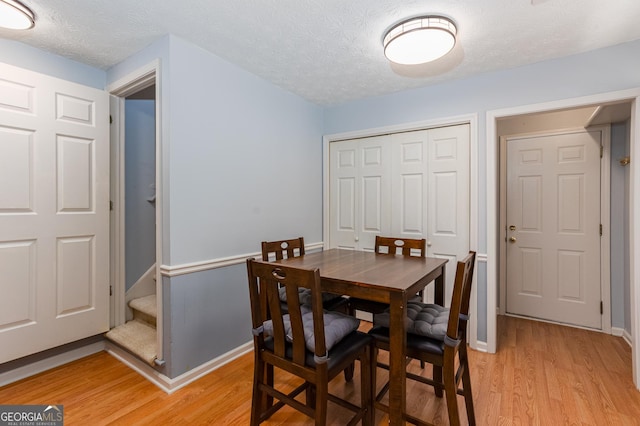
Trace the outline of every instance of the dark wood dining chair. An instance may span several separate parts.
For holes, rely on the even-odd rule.
[[[377,235],[375,241],[374,249],[375,253],[382,254],[395,255],[400,254],[404,256],[409,256],[426,257],[426,239],[412,239],[404,238],[384,237]],[[390,306],[384,303],[358,298],[349,298],[349,314],[354,315],[356,310],[368,312],[374,314],[381,313]],[[423,291],[420,291],[417,296],[419,296],[419,300],[423,301]]]
[[[461,425],[457,401],[457,394],[464,395],[468,422],[470,426],[475,426],[475,418],[467,352],[467,326],[469,305],[476,253],[471,251],[463,260],[458,262],[450,308],[446,309],[438,305],[418,302],[409,302],[407,307],[408,327],[406,349],[407,357],[430,363],[434,366],[434,380],[407,371],[407,379],[412,379],[433,386],[437,396],[441,396],[443,389],[446,396],[449,424],[453,426]],[[389,312],[374,316],[374,326],[369,333],[375,340],[375,347],[372,358],[377,362],[378,349],[389,350]],[[375,398],[374,406],[388,412],[388,407],[380,403],[390,384],[386,383]],[[406,419],[416,424],[430,424],[406,414]],[[436,368],[442,369],[441,377],[435,377]],[[374,393],[376,388],[376,374],[372,377]],[[378,362],[378,366],[386,367]]]
[[[281,260],[285,258],[290,258],[305,255],[304,237],[301,237],[291,239],[274,241],[264,241],[261,243],[262,249],[262,260],[264,261]]]
[[[301,256],[305,255],[305,246],[303,236],[297,238],[272,241],[264,241],[261,243],[262,251],[262,261],[272,261],[279,260]],[[322,295],[324,309],[338,311],[346,313],[348,308],[348,300],[343,296],[325,292]],[[310,295],[309,290],[300,288],[299,299],[304,303],[308,303]],[[283,303],[283,309],[287,310],[286,305],[287,297],[285,292],[281,291],[281,300]]]
[[[251,425],[258,425],[269,418],[284,405],[288,405],[315,419],[315,425],[326,425],[328,400],[355,412],[349,426],[361,421],[363,425],[371,425],[373,421],[371,374],[374,370],[371,359],[372,337],[357,330],[359,323],[357,319],[342,313],[324,311],[321,302],[320,274],[318,269],[302,269],[248,259],[247,264],[254,344],[254,373],[251,418]],[[328,393],[328,382],[358,359],[361,371],[360,407]],[[305,382],[287,394],[277,387],[273,375],[269,380],[267,370],[274,367],[299,377]],[[311,291],[311,306],[302,304],[296,296],[300,287]],[[280,288],[284,288],[289,296],[288,313],[283,312],[279,298]],[[295,398],[306,390],[306,404]]]

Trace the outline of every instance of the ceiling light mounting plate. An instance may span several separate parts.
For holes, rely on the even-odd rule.
[[[395,63],[409,65],[419,64],[433,61],[447,54],[455,46],[457,30],[455,23],[447,17],[436,15],[431,15],[411,18],[395,25],[384,35],[383,42],[385,56],[391,61]]]

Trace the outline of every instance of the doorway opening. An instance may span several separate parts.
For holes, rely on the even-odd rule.
[[[159,256],[161,244],[159,237],[160,210],[159,141],[158,96],[159,90],[156,82],[157,64],[153,64],[116,83],[111,91],[111,172],[112,232],[111,236],[112,306],[111,329],[105,337],[147,364],[156,367],[163,366],[162,341],[162,299]]]
[[[623,207],[629,203],[629,171],[619,160],[629,155],[631,101],[499,118],[497,125],[497,135],[500,140],[500,260],[498,293],[500,314],[519,315],[623,335],[630,341],[629,252],[629,219]],[[546,151],[546,165],[535,159]],[[527,192],[527,197],[517,201],[521,189]],[[536,208],[536,193],[543,208]],[[531,222],[523,228],[522,217]],[[544,286],[547,292],[539,292]]]
[[[637,128],[638,116],[637,102],[640,98],[638,89],[623,91],[546,103],[488,111],[486,124],[487,148],[487,235],[491,237],[487,239],[487,331],[486,339],[488,352],[495,353],[497,345],[496,321],[500,306],[499,280],[500,268],[499,248],[504,236],[499,219],[500,200],[499,173],[499,149],[498,126],[499,121],[506,118],[525,116],[531,114],[569,110],[586,106],[594,106],[600,111],[609,105],[626,104],[625,108],[631,107],[627,124],[626,137],[630,146],[630,154],[637,150],[639,129]],[[640,242],[640,234],[636,230],[634,216],[638,209],[637,197],[634,197],[635,188],[638,183],[638,172],[633,164],[628,169],[629,177],[628,206],[623,206],[622,210],[629,228],[629,265],[625,272],[623,267],[622,274],[628,274],[629,288],[629,295],[624,297],[630,313],[630,342],[632,351],[634,382],[640,387],[640,355],[637,350],[638,339],[638,317],[636,313],[639,304],[637,279],[634,265],[639,254],[635,248]],[[615,123],[616,120],[609,120],[606,113],[600,116],[609,123]],[[624,157],[611,159],[626,162]]]

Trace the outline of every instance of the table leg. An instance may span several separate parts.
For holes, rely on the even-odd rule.
[[[392,294],[390,304],[390,328],[389,361],[390,387],[389,392],[389,419],[391,425],[400,425],[404,424],[404,416],[406,404],[406,379],[405,370],[406,366],[405,359],[406,333],[404,319],[405,315],[406,297],[400,294]]]
[[[445,306],[444,301],[444,297],[446,277],[446,264],[441,266],[441,275],[435,279],[435,290],[434,299],[435,303],[441,306]],[[442,367],[433,366],[433,379],[435,382],[442,383]],[[440,388],[436,388],[435,393],[437,397],[443,397],[443,390]]]
[[[445,306],[444,303],[444,297],[446,277],[446,263],[441,268],[441,275],[435,279],[435,290],[434,299],[435,303],[441,306]]]

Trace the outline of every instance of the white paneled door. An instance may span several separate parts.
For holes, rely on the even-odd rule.
[[[600,131],[579,131],[570,133],[507,139],[507,312],[593,328],[601,329],[600,224],[600,154],[601,138]]]
[[[391,194],[391,146],[385,135],[355,140],[342,141],[330,144],[330,174],[331,178],[330,199],[331,247],[374,251],[375,236],[386,232],[390,229],[391,209],[389,201]]]
[[[109,327],[109,252],[108,214],[109,210],[109,159],[108,96],[105,92],[0,63],[0,363],[8,361],[107,331]]]
[[[350,140],[331,142],[329,147],[330,163],[329,167],[330,187],[329,247],[337,247],[362,250],[373,250],[376,235],[427,239],[429,256],[448,258],[445,300],[450,299],[457,260],[467,254],[469,249],[469,125],[460,125]],[[432,298],[433,288],[427,287],[427,297]]]

